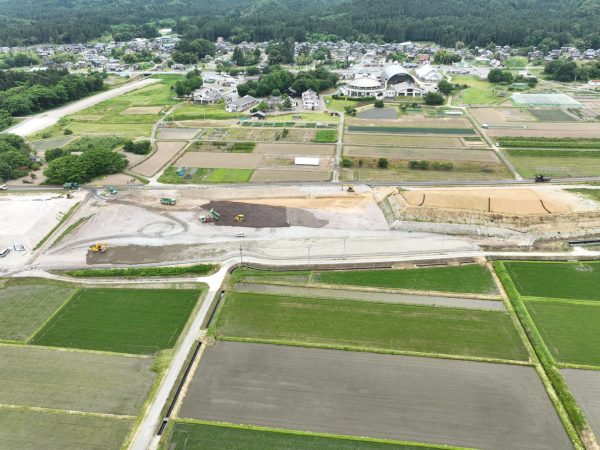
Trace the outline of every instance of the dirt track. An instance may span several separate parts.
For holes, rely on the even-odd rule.
[[[571,444],[535,370],[530,367],[365,353],[230,342],[217,342],[216,346],[207,348],[184,399],[179,417],[329,433],[423,442],[491,449],[519,448],[533,450],[570,448]]]
[[[187,144],[184,142],[159,142],[157,145],[157,150],[148,158],[136,166],[131,170],[144,176],[150,177],[154,175],[166,164],[182,150]]]

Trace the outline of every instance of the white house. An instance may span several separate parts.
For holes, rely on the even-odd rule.
[[[442,74],[430,64],[426,64],[414,70],[417,76],[421,81],[427,83],[437,83],[444,78]]]
[[[310,89],[302,93],[302,103],[304,109],[317,110],[320,106],[320,98],[318,94]]]
[[[213,104],[222,99],[223,95],[217,90],[211,87],[203,87],[193,92],[193,99],[194,103],[205,104]]]
[[[227,99],[226,106],[225,108],[227,112],[241,112],[251,108],[257,104],[258,104],[258,100],[255,98],[249,95],[242,97],[236,94],[235,94]]]

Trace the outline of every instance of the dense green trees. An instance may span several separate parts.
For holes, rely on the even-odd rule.
[[[436,64],[449,65],[456,62],[461,62],[462,58],[459,54],[447,51],[448,50],[441,50],[436,52],[434,56],[434,61]]]
[[[509,83],[513,82],[514,78],[512,73],[508,70],[496,69],[491,69],[488,75],[488,80],[492,83]]]
[[[104,148],[96,148],[85,151],[80,155],[70,153],[52,160],[44,171],[48,184],[61,184],[69,182],[83,183],[102,175],[117,173],[121,171],[126,167],[127,163],[126,157],[120,153]]]
[[[203,80],[201,76],[199,71],[195,70],[187,73],[185,79],[177,81],[173,88],[175,92],[178,97],[184,97],[189,95],[195,90],[200,88],[203,84]]]
[[[281,64],[293,64],[294,60],[294,40],[289,38],[288,38],[280,42],[274,42],[269,45],[266,50],[266,55],[267,53],[269,59],[269,63],[274,65]]]
[[[150,141],[144,140],[146,141],[138,141],[136,142],[132,141],[128,141],[124,144],[123,149],[128,152],[140,155],[145,155],[149,154],[151,150],[151,146]]]
[[[26,115],[59,106],[67,102],[81,98],[104,88],[104,78],[101,74],[79,75],[73,75],[64,70],[49,70],[37,72],[0,71],[0,117],[8,115]]]
[[[300,72],[295,76],[290,72],[286,70],[282,70],[279,66],[269,66],[264,74],[261,75],[258,82],[251,81],[238,85],[237,89],[240,96],[249,95],[257,97],[263,97],[271,95],[279,95],[291,87],[300,93],[310,89],[319,92],[334,87],[339,79],[336,75],[321,67],[311,71]]]
[[[214,56],[216,49],[215,44],[205,39],[199,38],[201,39],[185,40],[185,39],[178,42],[172,55],[172,58],[175,63],[186,64],[196,64],[207,56]]]
[[[600,62],[596,61],[581,65],[569,59],[560,59],[547,63],[543,72],[556,81],[569,82],[577,80],[580,81],[586,81],[590,79],[595,79],[600,78]]]
[[[423,96],[423,97],[425,104],[430,105],[443,105],[445,102],[445,97],[442,95],[438,93],[434,92],[428,92],[428,93]]]
[[[251,66],[256,64],[260,61],[261,52],[259,48],[256,48],[255,51],[245,51],[236,46],[233,51],[232,60],[235,65],[240,66]]]
[[[0,180],[4,181],[20,177],[28,173],[31,168],[34,164],[30,157],[31,149],[24,139],[19,136],[12,134],[0,134]]]

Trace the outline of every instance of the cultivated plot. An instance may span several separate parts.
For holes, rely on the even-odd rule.
[[[378,135],[374,136],[369,134],[349,134],[344,137],[344,143],[356,145],[385,145],[401,147],[436,148],[459,148],[464,146],[461,138],[453,137],[419,136],[408,136]]]
[[[595,435],[600,437],[600,392],[598,389],[600,382],[600,371],[596,371],[571,369],[562,369],[561,372],[573,394],[578,404],[583,411]]]
[[[141,163],[132,168],[133,171],[142,175],[150,177],[154,175],[180,152],[187,144],[186,142],[161,142],[157,143],[157,150]]]
[[[451,162],[464,161],[499,163],[499,159],[493,151],[489,150],[453,149],[410,148],[401,148],[372,146],[344,146],[344,155],[349,157],[382,158],[404,160],[453,161]]]
[[[597,325],[600,321],[600,302],[584,304],[575,302],[567,302],[556,300],[526,300],[525,304],[553,356],[558,362],[565,363],[600,366],[600,348],[597,344],[600,340],[600,330]]]
[[[413,290],[485,294],[499,294],[489,271],[485,266],[473,265],[395,270],[370,270],[348,271],[328,271],[315,273],[314,281],[325,284],[348,285],[366,286],[397,289],[408,289]]]
[[[189,388],[179,413],[180,417],[329,433],[355,435],[492,449],[518,448],[537,449],[570,449],[571,444],[534,369],[529,367],[327,350],[226,342],[217,342],[216,346],[207,349]]]
[[[600,300],[600,262],[575,262],[571,263],[553,262],[521,262],[511,261],[504,264],[520,294],[524,296],[553,298],[576,299],[595,301]]]
[[[202,291],[198,290],[122,289],[85,289],[78,292],[72,299],[33,339],[34,344],[51,346],[87,349],[136,354],[151,354],[174,345]]]
[[[268,431],[234,426],[204,423],[194,423],[182,421],[176,421],[170,434],[164,437],[160,447],[161,450],[191,450],[201,448],[205,450],[263,450],[267,449],[288,450],[301,449],[340,450],[429,450],[437,447],[422,445],[417,446],[413,445],[370,441],[365,439],[358,440],[347,438],[338,438],[314,436],[305,434],[281,431]]]
[[[31,406],[57,409],[136,416],[142,405],[155,378],[155,374],[151,370],[152,360],[148,358],[101,354],[77,351],[69,351],[19,346],[0,346],[0,404],[10,405]]]
[[[315,298],[257,293],[229,292],[217,319],[215,329],[218,338],[238,339],[340,348],[386,352],[413,352],[511,360],[528,360],[527,353],[507,313],[492,311],[443,308],[410,305]]]
[[[27,341],[61,305],[75,293],[76,289],[71,285],[55,283],[42,280],[9,280],[4,288],[0,289],[0,340]]]
[[[534,178],[538,174],[560,178],[600,176],[600,152],[593,151],[559,150],[504,150],[504,153],[523,177],[530,179]]]
[[[79,450],[83,449],[108,450],[117,450],[121,448],[132,424],[132,420],[116,418],[64,413],[44,412],[0,407],[0,447],[7,449],[34,450]]]

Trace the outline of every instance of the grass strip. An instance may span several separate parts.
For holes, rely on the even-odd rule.
[[[163,277],[185,275],[206,275],[212,273],[218,269],[219,265],[205,264],[197,264],[199,265],[187,266],[159,267],[143,267],[104,269],[82,269],[63,272],[67,275],[78,278],[113,277]]]
[[[63,216],[59,222],[50,230],[50,232],[45,235],[36,245],[33,250],[37,250],[55,233],[58,228],[68,220],[77,208],[81,202],[78,202],[72,206]]]
[[[88,220],[91,216],[86,216],[88,217],[82,217],[80,218],[72,224],[67,227],[58,237],[53,243],[52,246],[56,245],[64,239],[70,233],[84,222]]]
[[[505,289],[508,296],[531,344],[559,400],[575,430],[579,435],[573,435],[572,430],[566,425],[566,430],[576,447],[583,448],[582,439],[586,441],[585,436],[590,435],[591,431],[586,419],[578,405],[566,382],[559,371],[549,350],[531,317],[506,268],[503,261],[494,261],[494,268]]]
[[[569,158],[600,158],[600,151],[586,150],[566,150],[562,151],[558,149],[552,150],[540,150],[534,149],[514,150],[505,150],[510,156],[517,157],[537,157],[541,158],[546,157]]]
[[[600,139],[594,138],[555,138],[533,137],[498,137],[497,139],[501,147],[511,148],[554,148],[563,149],[567,148],[582,149],[600,149]]]
[[[434,450],[438,449],[457,450],[465,448],[445,445],[437,445],[415,442],[387,440],[363,437],[290,430],[248,425],[244,425],[188,419],[179,419],[169,426],[159,448],[161,450],[172,448],[172,442],[179,448],[180,443],[185,448],[202,448],[206,450],[229,449],[227,450],[241,449],[248,450],[288,448],[306,448],[327,450],[344,449],[378,450],[382,449],[413,450]]]

